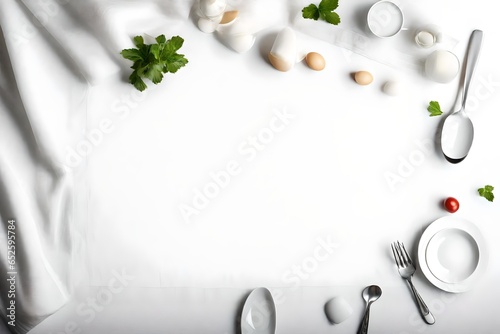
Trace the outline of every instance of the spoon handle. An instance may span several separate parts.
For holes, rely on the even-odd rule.
[[[367,305],[367,306],[362,320],[358,331],[357,334],[367,334],[368,330],[369,321],[370,313],[370,304]]]
[[[476,63],[478,59],[482,41],[483,31],[479,30],[474,30],[471,34],[469,42],[468,50],[466,59],[465,68],[464,67],[465,72],[462,84],[463,84],[462,89],[463,96],[462,99],[462,109],[465,108],[468,91],[469,87],[475,67]]]

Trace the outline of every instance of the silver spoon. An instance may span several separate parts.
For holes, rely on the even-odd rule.
[[[470,37],[466,62],[463,69],[464,73],[461,90],[462,94],[462,102],[461,107],[446,118],[443,125],[441,135],[441,145],[442,151],[446,159],[451,163],[459,163],[465,159],[472,145],[474,134],[474,130],[472,122],[465,112],[466,102],[470,83],[479,54],[483,35],[482,30],[474,30]]]
[[[365,300],[366,304],[365,312],[357,334],[367,334],[368,330],[369,319],[370,311],[370,307],[372,303],[379,299],[382,294],[382,291],[380,287],[376,285],[370,285],[363,290],[362,295],[363,299]]]

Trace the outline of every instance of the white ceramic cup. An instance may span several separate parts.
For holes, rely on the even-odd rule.
[[[404,17],[402,10],[394,2],[383,0],[373,4],[368,12],[367,19],[367,24],[369,29],[375,36],[383,38],[391,37],[396,35],[403,29]]]

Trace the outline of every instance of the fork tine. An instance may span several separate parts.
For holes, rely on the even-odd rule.
[[[402,267],[401,266],[400,262],[399,257],[396,253],[395,247],[395,243],[391,243],[391,249],[396,263],[398,267]]]
[[[408,264],[407,259],[406,259],[404,254],[402,250],[401,249],[401,244],[398,240],[396,243],[396,247],[395,247],[402,267],[406,267]]]
[[[401,247],[405,254],[406,260],[407,258],[407,262],[410,264],[412,264],[412,262],[411,258],[405,248],[403,243],[401,243]]]

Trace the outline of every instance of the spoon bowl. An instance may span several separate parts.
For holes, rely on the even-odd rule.
[[[369,319],[370,311],[370,307],[372,303],[379,299],[382,294],[382,291],[380,287],[376,285],[370,285],[363,290],[362,295],[363,299],[365,300],[366,304],[365,312],[357,334],[367,334],[368,330]]]
[[[458,163],[465,159],[472,145],[474,134],[474,127],[472,122],[463,109],[461,109],[457,112],[453,113],[447,117],[443,126],[443,134],[441,140],[442,151],[447,161],[451,163]]]
[[[462,101],[461,108],[449,115],[444,121],[441,134],[441,146],[443,154],[449,163],[458,163],[464,160],[468,154],[473,142],[474,134],[474,130],[472,122],[465,112],[466,101],[469,87],[477,60],[479,55],[483,34],[482,30],[474,30],[471,35],[469,43],[466,61],[463,69],[464,73],[461,90],[462,94]]]

